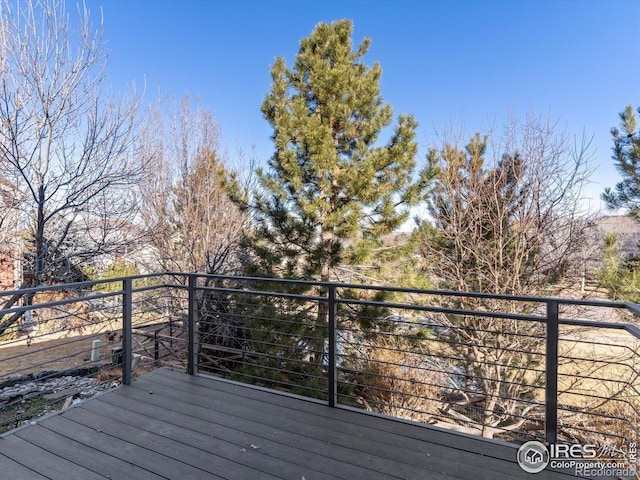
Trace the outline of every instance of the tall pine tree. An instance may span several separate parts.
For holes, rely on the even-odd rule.
[[[277,58],[271,70],[273,84],[262,105],[262,112],[273,128],[275,152],[268,164],[268,172],[258,171],[260,190],[256,197],[255,211],[256,229],[250,242],[256,255],[252,273],[327,281],[333,279],[334,268],[340,264],[361,261],[369,246],[382,236],[396,229],[407,219],[409,206],[418,202],[424,181],[413,181],[417,145],[414,140],[416,123],[411,115],[401,115],[393,133],[385,145],[380,145],[380,133],[392,123],[392,108],[382,100],[379,87],[381,68],[376,62],[371,68],[362,62],[371,42],[367,37],[355,51],[352,44],[352,21],[342,20],[329,24],[320,23],[310,36],[302,40],[293,68],[288,68],[283,57]]]
[[[611,131],[614,140],[613,157],[617,168],[624,179],[616,185],[615,190],[607,188],[601,197],[609,209],[627,208],[630,214],[640,219],[640,131],[637,124],[637,118],[630,104],[620,115],[621,125],[621,131],[614,127]],[[640,107],[637,111],[640,115]]]
[[[282,57],[276,60],[271,71],[273,82],[262,106],[262,112],[273,128],[275,150],[266,170],[257,172],[258,190],[253,196],[253,226],[246,243],[252,254],[246,271],[250,275],[328,281],[337,279],[336,269],[339,265],[360,263],[382,236],[396,229],[407,219],[409,207],[420,200],[422,183],[413,178],[417,148],[414,138],[417,124],[411,116],[401,116],[385,144],[382,131],[392,123],[392,108],[382,100],[379,87],[381,69],[378,63],[369,68],[363,61],[371,42],[366,38],[356,50],[351,43],[352,22],[343,20],[329,24],[319,24],[310,36],[301,41],[299,52],[291,69]],[[246,335],[246,349],[261,356],[253,363],[229,364],[229,368],[248,378],[261,378],[264,384],[286,388],[309,395],[321,395],[326,389],[326,342],[328,311],[327,302],[313,302],[287,297],[268,297],[257,299],[245,299],[235,304],[246,309],[242,313]],[[282,286],[289,292],[310,290],[308,285]],[[233,197],[242,201],[234,182],[230,182]],[[326,294],[326,289],[318,288],[317,294]],[[343,325],[350,320],[342,317]]]

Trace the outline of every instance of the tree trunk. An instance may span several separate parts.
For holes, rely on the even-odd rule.
[[[33,287],[30,279],[25,279],[19,288],[18,292],[10,297],[2,307],[2,309],[8,309],[14,306],[20,299],[24,297],[24,293],[20,293],[21,290],[26,289]],[[21,318],[24,312],[16,312],[6,319],[0,322],[0,336],[2,335],[13,325]]]

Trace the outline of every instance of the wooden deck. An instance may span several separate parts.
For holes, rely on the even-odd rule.
[[[233,479],[242,480],[265,479],[317,480],[340,479],[471,479],[503,480],[526,479],[544,480],[575,478],[563,474],[547,471],[534,475],[526,474],[515,462],[516,451],[513,447],[469,438],[349,410],[331,408],[315,402],[202,376],[191,376],[165,367],[138,378],[131,385],[121,387],[0,437],[0,478],[16,480],[58,479],[62,480],[119,479]]]

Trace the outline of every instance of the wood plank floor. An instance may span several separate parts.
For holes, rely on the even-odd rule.
[[[13,432],[0,437],[0,478],[15,480],[58,479],[62,480],[113,479],[236,479],[240,480],[267,479],[315,480],[438,479],[508,480],[530,478],[515,462],[515,449],[509,446],[477,440],[345,409],[330,408],[318,403],[203,376],[192,376],[163,367],[137,379],[131,385],[118,388]],[[569,479],[568,475],[547,471],[535,475],[536,480]]]

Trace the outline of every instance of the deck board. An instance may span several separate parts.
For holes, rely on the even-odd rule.
[[[3,475],[12,480],[46,480],[46,478],[36,472],[25,467],[19,463],[3,455],[0,455],[0,464]]]
[[[308,439],[296,434],[286,434],[269,427],[251,423],[241,419],[223,418],[223,414],[218,414],[218,423],[211,421],[206,414],[211,412],[207,411],[199,418],[171,410],[171,406],[168,402],[164,407],[157,407],[168,399],[155,395],[146,406],[137,402],[134,407],[141,414],[146,415],[152,413],[164,421],[185,426],[195,432],[233,445],[234,453],[244,452],[251,449],[251,445],[259,446],[260,453],[287,461],[279,466],[275,473],[282,474],[289,470],[293,478],[303,468],[313,470],[316,478],[338,478],[331,462],[332,458],[326,456],[331,447],[322,442],[317,442],[310,451],[299,447]],[[350,468],[345,465],[342,470],[349,476],[343,478],[389,478],[384,476],[379,476],[375,471],[356,467]],[[128,399],[122,396],[112,395],[104,402],[125,406]],[[348,455],[344,454],[334,456],[349,460]],[[230,427],[224,423],[236,424],[236,428]]]
[[[280,442],[286,442],[290,448],[294,446],[305,453],[302,465],[309,464],[312,456],[318,463],[331,462],[335,466],[336,461],[340,463],[342,468],[330,471],[335,478],[351,478],[359,470],[367,478],[387,478],[391,475],[401,474],[401,478],[412,478],[424,471],[421,464],[417,469],[406,459],[400,466],[396,460],[400,456],[408,457],[413,453],[402,446],[395,446],[390,440],[382,444],[369,437],[367,430],[360,428],[354,432],[352,426],[333,420],[322,419],[318,422],[306,412],[295,411],[294,405],[276,407],[268,402],[262,402],[252,399],[247,400],[240,395],[236,395],[233,402],[227,402],[215,392],[210,392],[208,388],[191,383],[175,382],[165,382],[165,377],[162,384],[171,388],[163,389],[163,394],[174,401],[180,400],[195,408],[208,402],[215,402],[208,411],[199,412],[198,417],[217,417],[216,422],[220,421],[221,414],[227,415],[227,423],[234,429],[242,428],[251,435],[252,441],[239,445],[249,448],[252,443],[260,446],[266,454],[273,454],[264,447],[264,440],[269,438],[270,432]],[[317,411],[326,410],[325,406],[309,403],[311,407]],[[339,431],[341,429],[350,430],[349,434]],[[340,475],[342,469],[347,469],[344,474]],[[262,432],[261,436],[256,435],[258,430]],[[378,472],[387,476],[378,477]],[[424,452],[420,452],[420,457],[424,458]],[[240,392],[245,390],[240,386]]]
[[[163,478],[215,478],[200,476],[202,472],[185,463],[173,459],[160,454],[151,449],[147,449],[136,444],[112,437],[99,430],[86,426],[69,419],[64,414],[43,422],[43,426],[54,431],[60,431],[94,449],[100,451],[118,459],[153,473]],[[113,474],[110,469],[105,469],[101,474],[107,478]],[[129,478],[137,478],[132,473]],[[65,478],[60,476],[60,480]]]
[[[320,403],[225,381],[161,368],[138,378],[130,386],[123,386],[1,437],[0,442],[0,472],[10,472],[12,479],[79,479],[126,478],[146,480],[169,479],[289,479],[293,480],[366,479],[449,479],[500,480],[530,478],[515,462],[515,450],[511,447],[344,409],[334,409]],[[537,480],[561,480],[575,477],[555,472],[546,471],[536,475]]]
[[[47,448],[51,453],[83,467],[96,473],[108,471],[114,479],[121,478],[134,478],[138,480],[160,480],[165,478],[132,464],[131,463],[103,452],[71,438],[39,425],[19,431],[16,436],[43,448]]]
[[[387,430],[372,429],[349,421],[354,413],[331,409],[316,403],[304,401],[292,403],[290,398],[278,395],[270,396],[267,402],[253,396],[263,392],[227,384],[219,386],[234,392],[234,402],[225,402],[220,391],[212,392],[207,388],[206,378],[161,378],[158,383],[164,385],[163,394],[174,400],[180,399],[196,407],[208,401],[216,404],[210,411],[213,415],[225,414],[232,419],[228,423],[239,429],[239,422],[247,421],[253,424],[243,427],[254,433],[257,425],[262,425],[268,429],[278,432],[280,439],[297,433],[301,440],[296,439],[298,448],[302,448],[309,452],[316,452],[324,446],[328,453],[327,460],[345,460],[364,470],[364,478],[373,478],[374,472],[380,472],[387,478],[394,476],[401,478],[418,478],[426,469],[435,473],[446,472],[450,475],[469,473],[469,466],[488,467],[481,457],[471,456],[465,465],[459,465],[459,452],[445,447],[419,442],[408,436],[392,433]],[[492,479],[513,478],[513,465],[509,464],[501,471],[501,462],[493,471]],[[382,427],[389,425],[389,421],[383,422]],[[350,474],[340,478],[353,478]],[[365,416],[365,420],[373,417]]]
[[[101,479],[101,476],[81,466],[67,460],[59,457],[48,450],[37,446],[17,436],[10,436],[2,443],[2,453],[30,469],[43,474],[49,477],[60,478],[64,478],[68,480],[88,480]]]

